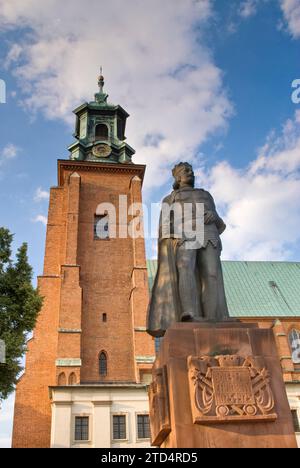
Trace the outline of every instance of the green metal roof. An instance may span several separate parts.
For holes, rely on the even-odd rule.
[[[300,316],[300,263],[292,262],[257,262],[235,261],[223,261],[222,264],[227,301],[230,314],[233,317],[283,317]],[[149,284],[150,291],[152,289],[157,267],[157,260],[147,260]]]

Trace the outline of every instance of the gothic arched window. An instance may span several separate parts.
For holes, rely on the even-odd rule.
[[[107,356],[105,352],[103,351],[102,351],[99,356],[99,373],[101,377],[103,377],[107,376]]]
[[[300,364],[300,331],[295,329],[292,329],[289,334],[289,344],[291,349],[292,355],[292,359],[294,364]]]
[[[76,374],[73,372],[72,372],[69,377],[69,385],[76,385],[77,381],[76,383],[77,378],[76,380]]]
[[[98,140],[107,140],[108,138],[108,129],[107,125],[103,124],[97,124],[95,128],[95,139]]]
[[[65,386],[66,384],[66,376],[64,372],[63,372],[59,374],[58,379],[58,386]]]

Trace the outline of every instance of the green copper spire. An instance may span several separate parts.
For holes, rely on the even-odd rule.
[[[102,67],[100,67],[100,75],[98,78],[98,82],[99,92],[95,94],[95,100],[98,104],[102,105],[100,104],[106,105],[108,96],[109,95],[103,92],[104,84],[104,77],[102,73]]]
[[[115,163],[132,163],[132,157],[135,152],[133,148],[126,143],[126,138],[125,134],[126,126],[126,121],[129,115],[121,106],[107,102],[108,96],[104,91],[104,79],[101,66],[98,81],[99,90],[94,96],[94,100],[90,102],[85,102],[74,110],[76,117],[75,133],[74,134],[75,141],[69,146],[70,156],[71,160]]]

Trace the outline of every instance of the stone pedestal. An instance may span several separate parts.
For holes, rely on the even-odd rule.
[[[153,368],[153,382],[149,390],[152,445],[169,448],[297,448],[291,414],[287,398],[273,333],[272,329],[259,329],[257,325],[229,321],[220,323],[205,322],[195,323],[178,323],[168,330],[162,341],[161,347]]]

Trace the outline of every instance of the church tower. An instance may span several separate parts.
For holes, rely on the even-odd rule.
[[[92,102],[85,103],[74,111],[76,116],[75,141],[69,148],[70,160],[58,160],[58,186],[51,188],[43,275],[37,279],[44,301],[33,336],[28,345],[25,371],[17,384],[13,433],[13,447],[87,446],[96,447],[123,446],[134,446],[141,441],[147,442],[148,430],[147,386],[154,357],[154,342],[146,333],[146,312],[148,301],[148,284],[144,238],[134,238],[126,233],[133,218],[124,210],[124,206],[143,202],[141,193],[145,166],[132,163],[134,151],[126,142],[125,131],[128,114],[121,106],[108,103],[108,94],[103,91],[104,77],[99,77],[99,91]],[[116,209],[115,217],[109,207]]]

